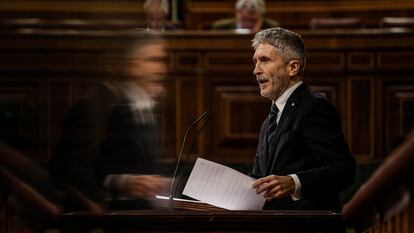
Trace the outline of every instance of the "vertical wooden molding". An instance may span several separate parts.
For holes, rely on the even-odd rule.
[[[374,122],[375,124],[374,107],[375,95],[373,86],[374,82],[374,78],[370,76],[360,76],[358,77],[348,77],[349,92],[347,96],[348,114],[348,131],[350,136],[349,141],[351,152],[355,155],[358,160],[367,160],[374,159],[374,152],[375,144],[374,137],[375,133]],[[366,124],[368,127],[367,131],[363,131]],[[360,144],[359,143],[364,143],[368,143],[368,145]]]

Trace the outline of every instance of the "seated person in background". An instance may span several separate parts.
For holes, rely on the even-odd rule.
[[[179,29],[179,26],[168,21],[167,16],[168,18],[169,12],[169,4],[168,0],[146,0],[144,3],[143,8],[146,14],[146,29],[149,30],[174,30]]]
[[[260,30],[279,26],[279,22],[269,19],[265,18],[266,7],[264,0],[238,0],[235,5],[235,18],[218,20],[213,23],[212,30],[220,30],[243,29],[247,29],[253,32],[256,32]]]
[[[151,204],[148,200],[154,198],[156,194],[166,189],[169,184],[169,180],[159,175],[159,170],[156,170],[155,158],[160,155],[160,143],[157,136],[157,126],[154,112],[157,98],[163,94],[164,90],[162,84],[166,70],[165,60],[166,54],[163,41],[155,35],[144,34],[131,46],[127,46],[125,53],[127,58],[126,67],[120,67],[127,72],[117,80],[105,82],[97,88],[96,92],[89,98],[78,101],[71,108],[66,117],[62,137],[58,143],[56,155],[51,160],[50,170],[63,181],[70,184],[96,202],[103,203],[109,193],[112,200],[123,199],[134,199],[133,205],[127,208],[143,209],[151,208]]]

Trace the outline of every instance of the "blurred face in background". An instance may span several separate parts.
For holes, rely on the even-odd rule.
[[[167,56],[164,43],[160,42],[151,44],[147,44],[134,51],[133,56],[132,64],[130,69],[130,73],[133,78],[133,81],[146,90],[148,94],[155,98],[163,96],[165,91],[164,85],[166,80],[165,81],[165,76],[167,71],[166,62]]]
[[[163,29],[166,22],[167,15],[165,13],[158,5],[157,5],[150,7],[147,11],[146,19],[147,21],[147,29],[154,30],[161,30]]]
[[[256,32],[260,30],[262,26],[263,17],[262,16],[258,11],[242,8],[241,10],[237,10],[236,13],[236,21],[240,28],[244,29],[248,29],[253,31]]]

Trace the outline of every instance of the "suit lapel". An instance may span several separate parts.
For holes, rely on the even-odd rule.
[[[272,143],[272,150],[270,151],[270,155],[268,155],[268,162],[266,172],[267,176],[274,169],[275,163],[278,156],[277,149],[281,146],[279,145],[280,137],[284,131],[285,132],[292,119],[294,114],[300,103],[300,97],[309,89],[305,84],[301,84],[290,96],[287,101],[280,118],[277,126],[276,133],[275,137]]]

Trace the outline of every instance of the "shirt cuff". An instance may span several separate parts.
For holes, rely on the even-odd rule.
[[[298,176],[295,174],[290,174],[292,175],[288,175],[294,180],[295,186],[295,190],[293,194],[291,194],[291,197],[293,201],[297,201],[301,199],[301,183]]]

